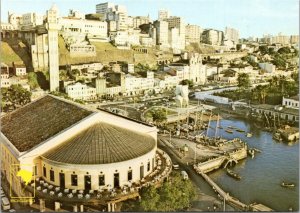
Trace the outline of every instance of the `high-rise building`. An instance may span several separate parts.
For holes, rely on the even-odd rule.
[[[115,5],[112,3],[107,2],[105,3],[101,3],[96,5],[96,13],[104,15],[108,12],[109,9],[114,7]]]
[[[279,33],[277,36],[273,36],[271,39],[271,43],[287,44],[291,43],[290,42],[290,37],[282,34],[283,33]]]
[[[186,41],[187,42],[200,42],[200,38],[201,36],[202,30],[199,26],[195,25],[192,25],[188,24],[185,29],[186,29],[185,35]]]
[[[163,20],[169,18],[170,15],[168,10],[159,10],[158,13],[158,20]]]
[[[221,31],[216,30],[212,29],[207,29],[205,30],[204,30],[201,36],[201,42],[212,45],[222,45],[224,41],[224,33]]]
[[[170,31],[172,28],[176,28],[178,29],[179,37],[180,48],[178,49],[184,49],[185,47],[185,31],[186,31],[185,27],[185,23],[182,17],[172,16],[166,19],[165,19],[168,23],[168,27]]]
[[[47,11],[47,20],[48,40],[48,46],[49,50],[48,54],[49,60],[49,65],[50,85],[50,91],[57,91],[59,88],[59,61],[58,40],[58,32],[59,28],[58,23],[58,10],[56,6],[57,5],[53,5],[50,10]]]
[[[232,41],[235,44],[237,44],[239,40],[239,31],[233,28],[226,27],[225,30],[225,36],[224,34],[225,38],[223,39],[228,40]]]
[[[156,44],[162,46],[166,47],[169,46],[168,43],[168,22],[164,21],[155,21],[154,24],[154,26],[156,30]]]
[[[290,43],[293,44],[298,44],[299,42],[299,35],[291,35],[290,39]]]

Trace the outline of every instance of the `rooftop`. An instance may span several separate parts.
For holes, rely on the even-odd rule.
[[[144,155],[153,149],[156,143],[154,138],[150,136],[102,122],[100,122],[79,133],[75,136],[53,149],[44,154],[43,157],[50,160],[63,163],[74,164],[103,164],[119,162],[129,160]]]
[[[78,122],[94,112],[83,108],[76,104],[48,95],[46,95],[40,99],[6,115],[1,118],[1,123],[2,127],[1,131],[16,148],[21,152],[27,151],[42,142],[46,140]]]

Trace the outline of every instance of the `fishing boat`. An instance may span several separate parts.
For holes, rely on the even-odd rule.
[[[245,130],[240,129],[236,129],[237,132],[245,132]]]
[[[228,133],[232,134],[234,132],[232,130],[228,129],[224,130]]]
[[[247,137],[249,138],[253,136],[252,133],[247,133],[246,136]]]
[[[230,129],[235,129],[235,127],[231,126],[226,127]]]
[[[242,179],[240,178],[242,177],[238,174],[229,169],[226,170],[228,175],[238,180]]]
[[[295,187],[295,184],[291,183],[287,183],[283,182],[281,184],[282,187],[292,188]]]

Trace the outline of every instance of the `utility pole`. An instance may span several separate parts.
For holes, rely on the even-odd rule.
[[[225,213],[226,209],[226,200],[224,195],[223,200],[223,210]]]

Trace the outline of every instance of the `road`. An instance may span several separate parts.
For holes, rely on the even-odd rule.
[[[216,198],[217,199],[218,198],[216,194],[207,182],[199,175],[196,172],[193,168],[192,165],[188,165],[182,162],[178,156],[172,151],[172,149],[167,146],[166,145],[158,136],[158,147],[167,153],[170,157],[173,163],[174,164],[178,164],[180,170],[185,170],[188,174],[190,179],[198,188],[201,192],[205,194]],[[226,209],[229,210],[234,210],[232,207],[226,204]]]

